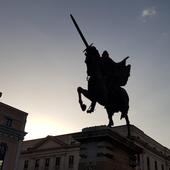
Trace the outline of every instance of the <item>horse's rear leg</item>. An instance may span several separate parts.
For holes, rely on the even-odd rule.
[[[112,127],[114,124],[113,119],[112,118],[113,114],[111,110],[106,108],[106,109],[108,116],[109,122],[108,127]]]
[[[123,114],[122,112],[124,118],[125,118],[128,132],[128,137],[132,136],[131,135],[130,128],[130,122],[128,116],[128,114],[126,113]]]
[[[79,100],[80,108],[81,106],[82,111],[85,111],[86,109],[86,105],[84,104],[83,103],[81,95],[82,91],[83,90],[85,90],[80,87],[77,88],[77,89]]]

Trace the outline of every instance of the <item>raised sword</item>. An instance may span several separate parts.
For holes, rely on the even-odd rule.
[[[70,16],[79,34],[87,49],[89,46],[89,45],[86,40],[84,36],[77,23],[71,13]]]

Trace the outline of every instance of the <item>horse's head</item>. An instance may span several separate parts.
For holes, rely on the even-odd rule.
[[[90,76],[95,76],[97,73],[97,65],[99,64],[100,56],[100,55],[97,49],[93,46],[89,46],[85,51],[85,55],[86,57],[85,61],[87,68],[87,75]]]

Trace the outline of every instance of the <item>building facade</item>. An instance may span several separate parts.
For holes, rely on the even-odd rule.
[[[26,123],[27,113],[24,112],[5,104],[0,102],[0,170],[17,170],[17,167],[19,163],[18,160],[20,153],[21,146],[21,142],[22,142],[26,133],[24,131],[25,125]]]
[[[32,140],[24,141],[22,145],[22,148],[19,160],[18,170],[78,170],[80,161],[82,163],[83,151],[84,147],[80,141],[78,142],[75,137],[78,133],[76,133],[69,134],[57,136],[48,136],[44,138]],[[127,138],[127,130],[126,126],[120,126],[111,128],[114,133],[113,143],[115,143],[115,140],[121,139],[127,145],[128,141],[133,143],[132,147],[136,146],[141,149],[140,154],[136,154],[134,159],[126,161],[135,161],[135,165],[133,169],[140,170],[170,170],[170,150],[163,146],[147,135],[141,130],[135,126],[131,125],[131,139]],[[122,154],[122,145],[117,145],[111,150],[109,145],[105,146],[105,144],[100,142],[100,149],[102,148],[106,152],[109,148],[113,155],[115,151],[116,158],[119,154],[120,159],[116,160],[127,159],[122,157],[121,152]],[[100,134],[100,130],[105,130],[110,131],[110,128],[103,128],[99,127],[95,127],[96,133],[93,127],[93,134]],[[86,144],[86,147],[92,147],[91,149],[88,149],[88,153],[93,154],[97,144],[93,144],[90,146],[90,144]],[[94,170],[98,168],[92,167],[94,166],[90,166],[84,169]],[[79,132],[79,136],[83,136],[81,135],[84,134],[85,131]],[[121,170],[119,167],[115,168],[114,166],[113,170]],[[90,133],[89,138],[92,138],[92,135]],[[107,152],[106,156],[110,156]],[[127,153],[129,149],[126,148]],[[88,141],[88,138],[84,139]]]
[[[72,138],[72,134],[66,134],[68,135],[54,136],[48,136],[45,138],[26,141],[23,142],[22,149],[20,156],[19,165],[18,170],[47,170],[64,170],[71,169],[69,170],[78,169],[79,159],[79,153],[80,147],[79,149],[80,144]]]
[[[147,135],[141,130],[138,128],[134,126],[131,126],[132,138],[132,139],[136,144],[142,148],[143,148],[143,152],[138,158],[139,169],[142,170],[170,170],[170,150],[153,139]],[[112,129],[117,132],[123,136],[126,136],[125,129],[127,127],[123,126],[119,126]]]

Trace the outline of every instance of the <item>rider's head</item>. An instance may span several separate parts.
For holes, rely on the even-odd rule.
[[[109,55],[107,51],[105,51],[102,53],[102,57],[109,57]]]

